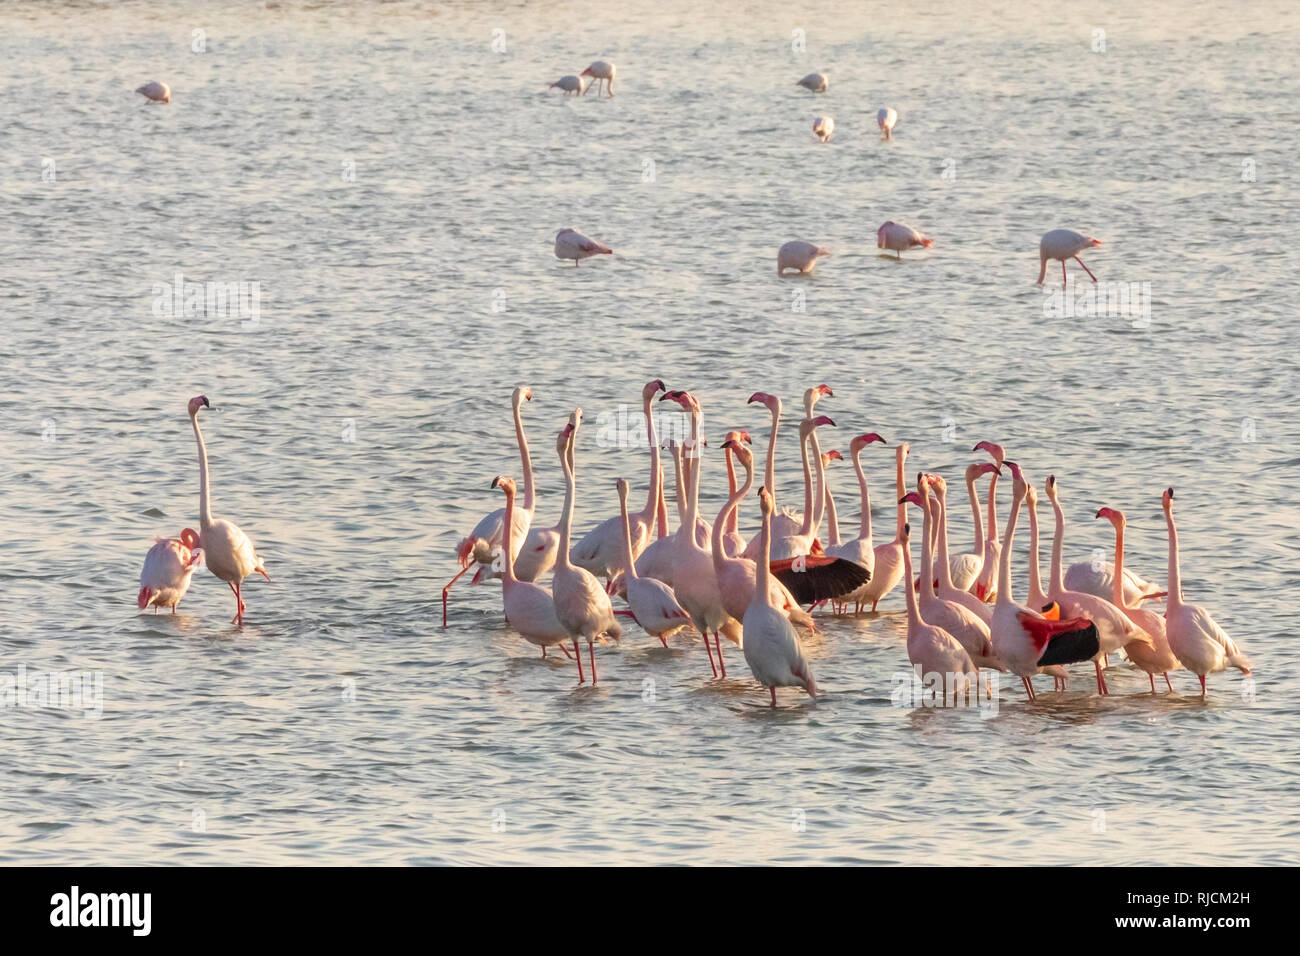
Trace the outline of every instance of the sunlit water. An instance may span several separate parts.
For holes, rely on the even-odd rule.
[[[103,718],[34,708],[1,710],[0,862],[257,863],[594,862],[1297,863],[1295,596],[1296,556],[1295,151],[1297,17],[1294,5],[942,4],[751,3],[735,12],[671,0],[651,5],[12,3],[0,10],[0,130],[6,227],[0,234],[0,566],[6,615],[1,671],[101,671]],[[445,632],[438,602],[458,538],[501,499],[490,478],[519,471],[509,419],[509,389],[526,382],[542,524],[556,521],[563,493],[552,438],[575,404],[589,416],[578,446],[580,529],[615,512],[614,477],[646,487],[645,450],[600,446],[594,425],[655,377],[699,394],[710,435],[744,426],[764,452],[767,414],[743,401],[760,387],[787,398],[779,489],[798,503],[797,396],[810,383],[832,384],[830,446],[866,429],[912,443],[911,465],[950,477],[954,546],[971,541],[958,475],[978,439],[1002,440],[1035,480],[1060,475],[1071,562],[1113,545],[1098,505],[1128,510],[1130,566],[1163,581],[1162,487],[1177,487],[1187,596],[1208,605],[1257,663],[1254,701],[1237,673],[1213,675],[1207,705],[1183,671],[1172,694],[1147,694],[1145,677],[1115,660],[1109,699],[1095,697],[1087,669],[1031,707],[1008,681],[996,716],[891,706],[893,679],[907,668],[901,591],[873,617],[821,618],[810,650],[823,698],[782,691],[774,713],[733,647],[727,681],[712,681],[698,639],[663,648],[631,626],[621,646],[599,648],[599,688],[576,688],[573,664],[539,655],[503,624],[498,587],[456,587]],[[257,543],[273,579],[248,582],[246,626],[231,627],[232,595],[203,568],[176,617],[136,613],[137,573],[154,536],[197,524],[197,467],[184,401],[204,391],[219,410],[205,414],[217,513],[238,521]],[[1150,320],[1044,317],[1036,238],[1060,225],[1105,239],[1085,260],[1101,280],[1151,283]],[[155,314],[155,287],[187,280],[260,283],[260,316]],[[601,56],[618,64],[614,99],[567,99],[545,85]],[[898,263],[877,256],[874,231],[886,219],[910,221],[938,239]],[[811,280],[777,280],[775,248],[796,237],[833,248]],[[552,258],[552,236],[570,225],[618,250],[575,269]],[[879,539],[893,528],[891,453],[867,452]],[[724,488],[716,440],[704,464],[703,510],[715,513]],[[852,471],[835,465],[842,521],[857,525]],[[131,90],[152,78],[172,84],[171,106],[147,107]],[[895,142],[880,143],[873,115],[884,104],[901,114]],[[830,145],[814,143],[809,126],[823,112],[839,125]],[[814,69],[832,76],[822,97],[793,85]]]

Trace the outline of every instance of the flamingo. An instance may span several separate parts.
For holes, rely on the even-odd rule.
[[[801,455],[805,480],[805,508],[802,525],[796,532],[772,542],[771,549],[775,561],[813,553],[817,527],[820,523],[825,502],[825,471],[816,437],[816,429],[824,425],[836,426],[834,421],[825,415],[814,418],[805,418],[800,424]],[[816,491],[814,494],[809,464],[809,444],[816,467]]]
[[[206,396],[200,395],[189,400],[188,409],[197,445],[200,477],[200,530],[199,545],[203,552],[205,563],[213,575],[226,582],[237,599],[237,612],[231,623],[242,625],[242,614],[246,610],[241,593],[242,581],[252,573],[260,574],[269,581],[269,577],[252,543],[245,533],[233,523],[224,519],[214,519],[210,510],[209,472],[205,445],[197,417],[199,409],[211,406]]]
[[[1101,667],[1101,659],[1104,655],[1136,642],[1152,647],[1154,642],[1150,636],[1141,630],[1113,604],[1106,600],[1093,595],[1066,589],[1063,584],[1062,563],[1064,516],[1059,500],[1058,484],[1054,475],[1049,475],[1046,484],[1046,492],[1056,513],[1048,597],[1059,605],[1061,617],[1086,617],[1097,625],[1100,649],[1093,659],[1099,695],[1108,693]]]
[[[513,559],[513,571],[516,578],[521,581],[535,582],[554,567],[559,547],[559,521],[555,525],[547,528],[530,526],[522,547],[517,549]],[[567,442],[567,431],[562,429],[557,433],[556,444],[557,453],[562,453]],[[528,475],[527,486],[532,486],[532,476]]]
[[[633,618],[646,632],[657,638],[667,647],[667,638],[692,623],[669,586],[658,580],[638,576],[633,559],[631,524],[627,509],[628,482],[620,477],[617,483],[624,543],[622,562],[627,602]]]
[[[821,455],[823,471],[825,478],[825,510],[828,522],[828,541],[823,550],[824,554],[829,557],[842,559],[857,565],[867,571],[867,581],[874,563],[874,554],[869,541],[864,542],[860,537],[845,541],[841,540],[835,503],[829,475],[829,462],[844,459],[838,450],[832,450]],[[853,592],[832,601],[832,607],[836,613],[843,609]]]
[[[701,410],[697,398],[691,393],[681,390],[666,392],[659,401],[673,400],[691,415],[691,431],[690,446],[695,466],[688,461],[685,467],[687,488],[686,511],[677,533],[673,574],[675,594],[703,638],[714,677],[726,675],[719,635],[724,634],[735,643],[741,643],[741,625],[727,611],[720,592],[711,552],[704,549],[696,539],[701,453],[700,428]],[[718,665],[714,666],[713,653],[708,642],[711,632],[718,655]]]
[[[660,580],[672,588],[672,569],[675,547],[675,535],[669,532],[666,504],[661,475],[659,502],[656,519],[657,538],[648,544],[634,563],[639,576]]]
[[[909,659],[919,678],[929,684],[938,677],[942,682],[945,704],[951,688],[955,705],[959,691],[969,690],[970,677],[975,673],[975,667],[968,653],[952,634],[940,627],[926,622],[921,616],[916,595],[911,587],[905,587],[907,611],[907,650]],[[910,526],[904,522],[899,538],[906,580],[911,581],[913,576],[910,548]],[[905,508],[909,495],[900,500],[900,507]]]
[[[820,142],[824,143],[829,141],[834,133],[835,123],[833,118],[829,116],[818,116],[813,123],[813,132]]]
[[[152,605],[156,614],[159,607],[168,607],[174,615],[177,605],[189,588],[193,574],[203,557],[199,549],[199,536],[192,528],[184,528],[178,538],[156,538],[155,543],[147,553],[141,573],[137,604],[140,611]]]
[[[984,559],[979,573],[971,589],[975,596],[982,601],[991,602],[995,599],[996,569],[1000,553],[1000,545],[998,539],[998,526],[996,510],[996,487],[1001,474],[1000,470],[995,467],[990,473],[987,504],[987,516]]]
[[[643,386],[642,399],[651,459],[649,487],[645,509],[631,517],[631,533],[634,561],[648,543],[650,528],[655,519],[659,496],[660,466],[660,452],[655,423],[651,410],[655,395],[667,389],[664,383],[656,378]],[[608,581],[616,569],[622,565],[623,531],[620,516],[614,516],[602,522],[590,531],[574,546],[571,558],[573,563]]]
[[[904,496],[903,503],[912,502],[922,509],[923,524],[920,585],[917,604],[921,620],[942,630],[959,643],[977,670],[982,667],[998,668],[999,662],[993,656],[988,625],[976,614],[960,604],[940,598],[934,589],[934,548],[930,544],[933,530],[937,524],[937,504],[930,494],[928,476],[921,474],[917,480],[917,490]],[[912,577],[908,568],[908,581]]]
[[[759,537],[760,550],[752,599],[743,616],[744,643],[743,652],[754,678],[769,688],[772,708],[776,707],[775,689],[779,686],[801,686],[815,699],[816,685],[811,668],[804,655],[803,649],[791,623],[772,602],[769,571],[771,526],[773,501],[765,488],[760,488],[759,494],[762,523]]]
[[[973,463],[965,469],[964,477],[972,512],[975,531],[973,551],[953,555],[946,561],[951,585],[956,591],[971,592],[984,564],[987,549],[979,499],[974,485],[982,475],[997,470],[997,465],[988,463]],[[946,497],[943,502],[945,518],[939,529],[942,536],[946,533]]]
[[[565,75],[558,80],[550,84],[548,88],[554,88],[559,87],[564,91],[566,96],[585,93],[584,84],[580,77],[576,75]]]
[[[483,517],[467,537],[463,538],[457,546],[457,558],[462,568],[442,589],[443,627],[447,627],[447,610],[449,591],[459,578],[475,563],[490,566],[503,538],[503,525],[505,508],[492,511]],[[514,539],[522,545],[529,531],[535,506],[535,493],[530,455],[522,421],[521,411],[522,401],[531,401],[532,389],[525,386],[518,386],[513,390],[511,400],[513,417],[525,484],[524,506],[514,512],[516,522]]]
[[[720,593],[727,613],[738,620],[742,620],[752,600],[757,578],[756,561],[743,557],[729,556],[724,550],[722,530],[752,487],[753,481],[752,453],[738,439],[730,438],[723,445],[740,460],[747,477],[741,487],[733,490],[713,526],[711,537],[711,555]],[[788,589],[773,575],[769,575],[770,604],[795,623],[813,629],[813,620],[810,614],[802,609]]]
[[[897,121],[897,112],[892,108],[885,107],[880,109],[877,114],[877,122],[882,134],[882,139],[887,140],[892,140],[892,130]]]
[[[1049,259],[1060,260],[1062,265],[1063,288],[1066,284],[1066,260],[1073,258],[1096,283],[1097,279],[1077,255],[1085,249],[1102,245],[1102,241],[1071,230],[1063,229],[1055,229],[1044,234],[1040,241],[1040,272],[1037,282],[1038,286],[1043,284]]]
[[[1048,620],[1058,620],[1060,616],[1060,607],[1053,602],[1042,589],[1040,575],[1039,548],[1039,526],[1037,512],[1038,495],[1034,485],[1026,482],[1026,496],[1025,501],[1030,523],[1030,543],[1028,555],[1028,572],[1027,595],[1029,607],[1039,610]],[[1040,673],[1050,673],[1054,678],[1054,689],[1065,690],[1068,683],[1068,673],[1060,664],[1050,667],[1038,669]]]
[[[1092,594],[1109,600],[1112,594],[1115,566],[1111,561],[1086,560],[1073,563],[1064,571],[1064,585],[1070,589]],[[1160,586],[1125,567],[1122,576],[1122,591],[1126,606],[1139,606],[1142,602],[1166,597],[1165,590],[1156,590]]]
[[[1010,671],[1021,678],[1030,701],[1037,699],[1030,679],[1045,668],[1090,659],[1101,652],[1096,625],[1085,618],[1050,620],[1037,611],[1016,603],[1013,599],[1010,572],[1010,561],[1015,528],[1020,510],[1027,493],[1027,483],[1018,465],[1008,460],[1013,479],[1013,497],[1000,556],[997,591],[991,634],[994,652]]]
[[[724,435],[723,446],[727,471],[729,496],[737,491],[736,477],[733,460],[733,448],[738,447],[740,443],[752,444],[752,439],[748,432],[743,430],[733,430]],[[722,545],[724,553],[729,557],[737,557],[744,553],[748,545],[746,539],[738,532],[738,509],[732,509],[728,518],[727,526],[722,536]]]
[[[829,80],[826,75],[819,73],[811,73],[796,82],[796,85],[803,87],[815,93],[825,93],[829,86]]]
[[[1245,676],[1250,674],[1252,665],[1237,645],[1215,621],[1204,607],[1184,603],[1182,590],[1178,539],[1173,514],[1174,488],[1168,487],[1161,497],[1167,525],[1169,545],[1166,623],[1169,646],[1181,664],[1198,677],[1202,691],[1202,701],[1206,696],[1205,675],[1233,667],[1238,668]]]
[[[885,249],[896,252],[896,258],[901,260],[901,252],[916,247],[931,248],[934,244],[934,240],[908,225],[891,221],[887,221],[878,228],[877,241],[878,248]]]
[[[901,500],[906,493],[904,481],[904,465],[911,446],[904,441],[896,447],[896,484],[897,516],[896,535],[891,541],[875,546],[873,572],[870,580],[863,591],[861,600],[864,604],[869,599],[871,603],[871,612],[875,612],[878,604],[897,584],[902,576],[904,567],[902,542],[905,520],[905,506]]]
[[[532,582],[519,579],[514,570],[513,527],[516,487],[514,480],[504,475],[498,475],[493,479],[492,488],[501,488],[506,500],[502,552],[502,566],[503,605],[507,622],[530,643],[540,647],[544,658],[548,647],[560,645],[562,649],[569,633],[557,616],[555,601],[551,591]]]
[[[572,563],[570,559],[570,537],[576,494],[576,468],[574,454],[577,433],[582,420],[582,409],[576,408],[566,430],[567,441],[564,452],[560,457],[566,483],[566,493],[560,524],[560,541],[552,584],[556,616],[572,639],[578,664],[580,686],[584,681],[578,640],[583,637],[588,645],[593,688],[598,681],[594,657],[594,643],[597,638],[609,637],[617,641],[621,639],[621,628],[614,615],[609,596],[590,572]]]
[[[1112,579],[1112,601],[1135,625],[1152,638],[1153,643],[1150,648],[1138,642],[1128,645],[1128,658],[1140,669],[1148,673],[1152,693],[1155,694],[1154,673],[1162,673],[1168,688],[1172,692],[1167,671],[1179,668],[1179,663],[1169,644],[1164,616],[1156,612],[1127,605],[1122,584],[1124,565],[1124,537],[1126,522],[1124,513],[1116,509],[1102,508],[1094,516],[1099,519],[1104,518],[1112,524],[1116,532],[1115,575]]]
[[[598,60],[589,65],[579,76],[593,76],[599,97],[601,83],[604,82],[608,99],[613,97],[612,85],[615,77],[615,63]],[[590,90],[591,84],[589,83],[583,95]]]
[[[822,256],[832,256],[831,251],[814,243],[798,240],[792,240],[782,245],[778,252],[778,276],[783,275],[785,269],[794,269],[802,276],[811,274],[815,267],[817,259]]]
[[[873,432],[855,436],[850,443],[850,450],[860,491],[860,524],[858,537],[842,544],[838,553],[833,546],[826,549],[827,553],[847,558],[866,568],[871,575],[875,575],[875,549],[872,538],[870,495],[866,475],[860,459],[861,451],[874,442],[885,444],[885,439]],[[854,602],[859,608],[870,583],[870,579],[864,585],[844,597],[843,604]]]
[[[577,268],[581,259],[603,254],[612,254],[613,250],[602,244],[571,228],[566,228],[557,232],[555,240],[554,253],[557,259],[573,259]]]
[[[134,90],[146,98],[146,103],[150,105],[170,103],[170,87],[165,83],[158,81],[151,81]]]

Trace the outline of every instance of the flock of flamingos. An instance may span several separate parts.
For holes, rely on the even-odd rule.
[[[623,638],[623,617],[662,642],[688,628],[702,637],[713,676],[726,676],[722,637],[739,646],[755,679],[768,688],[775,708],[777,687],[799,687],[815,698],[817,684],[796,629],[815,629],[811,611],[828,604],[836,614],[876,606],[901,583],[907,610],[907,654],[919,676],[946,700],[979,691],[980,668],[1015,674],[1034,701],[1033,677],[1044,673],[1064,690],[1068,664],[1093,662],[1098,693],[1108,693],[1102,665],[1111,653],[1122,653],[1154,683],[1180,667],[1198,675],[1204,700],[1206,675],[1232,666],[1249,675],[1250,662],[1204,608],[1183,601],[1171,487],[1161,496],[1169,540],[1167,583],[1162,591],[1124,566],[1124,512],[1104,506],[1095,513],[1115,526],[1115,561],[1062,565],[1064,522],[1058,482],[1050,474],[1043,486],[1056,518],[1046,591],[1039,570],[1038,492],[1020,464],[1007,458],[1002,446],[984,440],[974,447],[992,460],[971,463],[963,474],[975,528],[971,551],[949,553],[946,480],[937,473],[918,472],[912,489],[905,483],[906,442],[894,449],[897,518],[892,539],[875,543],[863,451],[886,440],[876,433],[861,433],[848,444],[861,498],[857,535],[842,536],[827,469],[842,453],[821,451],[817,429],[836,423],[814,409],[832,390],[823,384],[806,390],[798,432],[804,484],[803,512],[776,503],[775,462],[783,402],[761,391],[748,399],[771,413],[760,504],[760,531],[747,541],[738,530],[739,509],[754,488],[754,463],[748,431],[730,431],[722,442],[730,496],[711,524],[698,513],[704,446],[699,399],[655,379],[641,390],[650,468],[645,506],[630,513],[627,480],[616,481],[621,511],[572,541],[576,494],[575,452],[583,411],[576,408],[555,441],[567,491],[558,525],[535,527],[536,492],[521,410],[532,389],[517,387],[511,399],[522,469],[523,501],[513,478],[498,474],[490,484],[504,495],[504,506],[486,515],[456,549],[460,569],[443,590],[443,626],[451,586],[472,567],[475,583],[500,578],[506,621],[541,652],[556,646],[577,663],[579,685],[587,682],[579,642],[586,641],[592,685],[597,681],[594,645]],[[178,538],[159,538],[144,559],[137,607],[176,608],[200,563],[228,584],[236,600],[235,624],[243,621],[242,582],[254,572],[270,579],[250,540],[234,523],[211,515],[207,455],[197,415],[210,403],[202,394],[187,403],[199,455],[200,531],[184,528]],[[689,439],[667,442],[675,475],[677,530],[670,533],[654,400],[678,404],[690,418]],[[1071,230],[1055,229],[1040,240],[1040,285],[1050,260],[1075,260],[1097,281],[1077,254],[1102,242]],[[1027,506],[1029,528],[1025,604],[1012,595],[1012,545],[1022,507]],[[778,250],[778,270],[808,274],[828,249],[796,240]],[[900,253],[934,243],[912,227],[888,221],[877,231],[878,247]],[[575,261],[613,251],[571,228],[556,235],[555,256]],[[613,95],[614,65],[600,61],[551,85],[585,96],[584,75]],[[999,536],[996,488],[1007,473],[1013,482],[1010,512]],[[919,573],[914,569],[909,504],[921,512]],[[169,86],[154,81],[137,90],[151,103],[170,104]],[[898,114],[886,107],[876,116],[883,138],[891,139]],[[833,135],[834,119],[821,115],[812,128],[823,143]],[[797,84],[824,93],[830,81],[812,73]],[[989,478],[985,518],[975,486],[986,474]],[[1164,597],[1164,614],[1147,606]],[[537,582],[550,572],[551,589]]]

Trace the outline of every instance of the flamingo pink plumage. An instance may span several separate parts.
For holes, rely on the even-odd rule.
[[[202,554],[199,550],[199,535],[192,528],[184,528],[177,538],[158,538],[147,553],[141,573],[137,604],[141,610],[153,605],[156,614],[158,607],[168,607],[174,615],[177,605],[189,588],[193,574],[202,559]]]

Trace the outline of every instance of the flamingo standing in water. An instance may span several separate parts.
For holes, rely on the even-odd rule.
[[[795,83],[815,93],[825,93],[829,86],[829,80],[826,75],[818,73],[810,73]]]
[[[936,594],[945,600],[953,601],[974,612],[986,625],[991,623],[993,608],[970,591],[983,560],[983,529],[979,522],[979,500],[974,501],[977,529],[977,545],[982,546],[978,558],[972,553],[949,556],[948,530],[947,525],[946,481],[940,476],[931,476],[929,484],[936,497],[937,516],[938,552],[936,564]],[[988,464],[974,464],[967,467],[965,476],[969,492],[974,499],[973,482],[986,470],[994,470],[996,466]],[[953,568],[961,568],[963,588],[955,577]]]
[[[940,627],[926,622],[921,616],[916,595],[912,587],[904,587],[907,609],[907,650],[909,659],[920,680],[930,686],[937,680],[943,689],[945,703],[950,689],[955,703],[960,692],[969,691],[970,679],[975,673],[975,667],[968,653],[952,634]],[[913,576],[910,548],[910,526],[904,522],[900,537],[905,577],[910,582]],[[905,508],[909,495],[900,500],[900,507]]]
[[[580,539],[574,547],[571,557],[573,563],[608,581],[622,564],[623,537],[622,520],[617,515],[600,523]],[[651,458],[649,486],[645,508],[630,518],[634,561],[649,541],[650,527],[654,521],[659,499],[660,463],[660,452],[655,423],[651,410],[655,395],[667,389],[664,383],[657,379],[646,384],[642,391],[643,407]]]
[[[904,568],[902,539],[905,521],[905,505],[901,500],[906,493],[904,478],[905,462],[911,446],[904,441],[896,447],[896,486],[897,516],[896,535],[891,541],[875,546],[873,572],[870,580],[862,591],[861,602],[871,601],[871,612],[875,612],[878,604],[897,584],[902,577]]]
[[[819,257],[833,255],[829,249],[807,241],[793,240],[782,245],[778,252],[778,275],[782,276],[786,269],[795,269],[800,276],[811,274]]]
[[[565,93],[566,97],[572,95],[585,93],[584,84],[580,77],[576,75],[565,75],[558,80],[550,84],[548,88],[553,88],[560,87]]]
[[[733,450],[743,444],[752,444],[752,439],[748,432],[743,430],[734,430],[726,433],[723,443],[728,481],[728,495],[734,495],[737,489]],[[722,548],[727,557],[736,557],[742,555],[748,546],[746,539],[738,530],[738,509],[732,509],[728,517],[727,525],[722,534]]]
[[[953,586],[959,590],[971,591],[983,567],[987,548],[980,504],[975,484],[982,475],[997,470],[997,464],[981,463],[973,463],[966,468],[964,478],[972,512],[974,528],[974,545],[972,551],[953,555],[948,565]]]
[[[1098,280],[1078,256],[1080,252],[1086,249],[1102,245],[1102,241],[1071,230],[1063,229],[1055,229],[1044,234],[1040,241],[1040,273],[1036,284],[1042,285],[1046,274],[1048,260],[1060,260],[1062,265],[1063,288],[1066,284],[1066,260],[1073,258],[1088,274],[1094,283]]]
[[[877,114],[877,122],[882,134],[882,139],[887,140],[892,140],[892,131],[897,121],[897,114],[895,110],[891,108],[886,107],[880,109]]]
[[[1247,675],[1251,674],[1251,663],[1231,638],[1214,620],[1204,607],[1184,603],[1181,585],[1179,546],[1173,514],[1174,493],[1171,486],[1162,494],[1162,507],[1166,517],[1169,545],[1166,623],[1169,646],[1181,664],[1198,677],[1204,701],[1206,694],[1205,675],[1223,670],[1230,666],[1237,668]]]
[[[514,572],[513,545],[513,517],[516,488],[514,480],[506,476],[500,475],[493,479],[492,488],[502,488],[506,499],[503,544],[501,554],[502,566],[503,605],[507,622],[529,642],[540,647],[544,658],[548,647],[562,645],[570,635],[557,616],[554,598],[550,590],[529,581],[520,580]]]
[[[649,543],[636,560],[635,564],[637,575],[658,580],[672,587],[672,567],[675,544],[674,535],[670,534],[668,522],[662,472],[661,468],[659,504],[656,515],[656,540]]]
[[[442,593],[443,615],[443,627],[447,627],[447,610],[449,591],[459,578],[475,563],[490,566],[503,538],[503,525],[505,509],[501,508],[491,512],[481,519],[470,534],[458,543],[457,557],[462,569],[444,586]],[[513,539],[522,545],[529,531],[535,506],[535,492],[530,456],[522,421],[521,408],[523,401],[531,401],[532,391],[530,387],[520,386],[513,389],[511,402],[517,442],[520,454],[525,487],[523,508],[514,510],[515,525]]]
[[[1097,625],[1100,650],[1093,659],[1099,694],[1109,694],[1101,667],[1101,659],[1109,653],[1136,642],[1154,647],[1153,639],[1140,629],[1111,602],[1093,595],[1066,589],[1063,583],[1062,562],[1064,515],[1059,501],[1058,484],[1054,475],[1049,475],[1046,484],[1046,492],[1056,513],[1048,597],[1059,605],[1061,617],[1085,617]]]
[[[774,540],[771,544],[771,551],[775,561],[813,553],[817,530],[820,523],[825,502],[825,473],[815,429],[824,425],[836,426],[834,421],[825,415],[814,418],[806,418],[800,424],[801,456],[805,479],[805,509],[801,526],[796,532]],[[812,445],[812,456],[815,463],[816,492],[813,489],[809,450]]]
[[[612,85],[615,77],[616,69],[614,63],[597,60],[590,65],[579,75],[593,77],[599,97],[602,82],[604,83],[608,99],[613,97]],[[588,84],[587,89],[583,91],[584,96],[589,91],[592,84]]]
[[[884,444],[886,440],[874,432],[857,435],[851,440],[850,449],[860,493],[860,526],[857,538],[845,543],[839,556],[847,557],[866,568],[871,575],[875,576],[875,549],[872,538],[870,495],[866,475],[860,459],[861,451],[875,441]],[[843,604],[854,603],[859,609],[871,580],[844,597]],[[832,548],[828,548],[827,553],[835,553]]]
[[[572,563],[570,559],[570,537],[576,494],[576,469],[574,451],[578,429],[582,420],[582,409],[578,408],[573,412],[566,434],[567,440],[565,450],[560,456],[566,483],[566,491],[560,526],[560,541],[552,584],[556,616],[573,642],[579,670],[579,685],[585,682],[581,664],[579,638],[585,639],[588,645],[593,687],[598,682],[594,657],[594,643],[598,638],[609,637],[617,641],[621,639],[621,628],[614,615],[609,596],[590,572]]]
[[[1123,511],[1101,507],[1094,517],[1109,520],[1116,532],[1115,556],[1115,574],[1112,578],[1112,602],[1139,628],[1154,639],[1150,648],[1140,643],[1128,644],[1127,652],[1130,660],[1142,670],[1148,673],[1152,693],[1155,693],[1154,674],[1161,673],[1166,681],[1168,689],[1172,691],[1167,671],[1179,668],[1179,662],[1169,646],[1165,618],[1160,613],[1128,605],[1122,584],[1124,565],[1124,537],[1126,521]]]
[[[177,605],[189,588],[193,574],[203,557],[199,549],[199,536],[192,528],[184,528],[178,538],[158,538],[147,553],[141,573],[137,604],[140,610],[153,605],[156,614],[159,607],[168,607],[174,615]]]
[[[818,116],[813,123],[813,130],[814,134],[819,141],[824,143],[829,141],[833,134],[835,126],[834,118],[828,116]]]
[[[769,688],[772,708],[776,706],[775,688],[779,686],[802,686],[815,700],[816,686],[811,667],[806,659],[798,637],[786,616],[773,604],[770,589],[771,573],[769,569],[770,556],[771,520],[774,505],[766,488],[760,488],[759,495],[762,520],[760,535],[760,553],[756,565],[756,577],[751,601],[743,617],[744,642],[742,651],[755,679]]]
[[[692,623],[669,586],[655,579],[639,577],[634,564],[629,516],[627,509],[628,482],[620,477],[617,481],[617,489],[620,502],[620,515],[623,531],[623,570],[627,602],[633,618],[646,632],[658,638],[667,648],[667,638]]]
[[[1058,620],[1060,616],[1060,608],[1048,596],[1041,586],[1039,552],[1039,526],[1037,514],[1038,495],[1034,485],[1026,482],[1026,496],[1025,501],[1030,523],[1030,543],[1028,555],[1028,571],[1027,594],[1028,606],[1037,610],[1049,620]],[[1045,668],[1040,668],[1040,673],[1050,673],[1054,680],[1054,689],[1066,690],[1068,681],[1068,673],[1060,664]]]
[[[165,83],[158,81],[152,81],[139,87],[134,91],[144,96],[148,105],[165,104],[170,104],[170,87]]]
[[[916,247],[931,248],[934,244],[934,240],[908,225],[887,221],[879,227],[877,235],[878,248],[896,252],[896,258],[901,260],[901,252]]]
[[[556,235],[554,247],[554,253],[557,259],[573,259],[577,268],[581,259],[604,254],[613,254],[613,250],[601,243],[571,228],[566,228],[559,231]]]
[[[1085,618],[1052,621],[1036,610],[1016,603],[1013,598],[1010,571],[1010,561],[1015,528],[1020,510],[1027,493],[1027,483],[1018,465],[1007,461],[1013,477],[1013,497],[1000,556],[997,592],[991,635],[994,652],[1010,671],[1021,677],[1029,700],[1036,700],[1031,680],[1033,676],[1053,666],[1087,660],[1101,653],[1096,624]]]
[[[211,407],[206,396],[200,395],[189,400],[188,411],[197,443],[200,477],[200,545],[207,566],[214,575],[227,583],[236,598],[237,612],[231,623],[242,625],[242,615],[246,609],[241,593],[242,581],[251,574],[257,573],[270,580],[261,559],[256,553],[253,543],[242,530],[230,521],[213,517],[210,510],[209,469],[204,440],[199,425],[197,416],[200,408]]]

